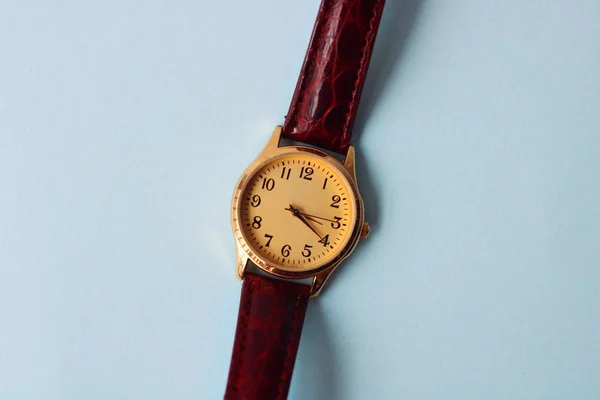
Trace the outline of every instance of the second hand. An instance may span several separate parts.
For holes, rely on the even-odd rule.
[[[317,219],[319,219],[331,222],[339,222],[336,220],[334,220],[322,217],[317,216],[304,213],[300,212],[300,214],[312,220],[316,218]],[[318,223],[320,222],[318,221],[313,221]]]

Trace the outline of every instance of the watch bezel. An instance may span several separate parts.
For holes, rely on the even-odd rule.
[[[265,148],[243,173],[235,189],[232,201],[232,207],[231,220],[238,253],[238,277],[242,279],[248,260],[266,273],[280,278],[293,279],[300,279],[314,277],[325,271],[332,270],[352,252],[359,240],[364,220],[364,208],[362,199],[359,193],[354,172],[354,163],[346,164],[339,161],[334,157],[324,151],[311,147],[296,145],[278,147],[280,127],[277,127],[273,135],[276,140],[271,139]],[[347,241],[339,251],[337,255],[327,262],[302,271],[293,271],[281,265],[276,264],[266,259],[252,249],[252,246],[248,244],[240,224],[240,211],[242,199],[242,194],[253,176],[265,165],[283,157],[302,155],[308,154],[319,157],[339,173],[348,183],[355,208],[355,215],[351,232]]]

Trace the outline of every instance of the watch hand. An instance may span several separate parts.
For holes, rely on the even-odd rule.
[[[315,218],[315,217],[304,214],[302,215],[308,220],[318,224],[323,225],[323,223],[316,219]]]
[[[285,208],[285,210],[290,211],[296,216],[296,213],[302,215],[313,222],[314,222],[320,225],[324,225],[319,221],[314,218],[318,218],[326,220],[328,220],[327,219],[304,213],[303,213],[298,209],[294,208],[290,203],[290,208]],[[327,221],[335,222],[337,222],[333,220],[329,220]]]
[[[314,219],[318,219],[327,221],[332,222],[338,222],[338,220],[334,220],[322,217],[304,213],[300,212],[299,211],[300,215],[301,215],[306,217],[312,220]],[[319,221],[315,221],[313,222],[317,222]]]
[[[307,220],[302,214],[299,209],[294,208],[290,203],[290,207],[285,209],[292,212],[294,216],[301,220],[306,226],[310,228],[322,241],[322,237]]]
[[[319,221],[314,219],[313,216],[300,212],[300,210],[295,208],[290,204],[290,208],[285,208],[285,210],[290,211],[296,216],[296,214],[302,215],[306,217],[307,217],[307,219],[320,225],[324,225]]]
[[[322,240],[322,238],[321,236],[306,219],[306,218],[299,214],[298,217],[303,223],[307,226]]]
[[[299,212],[299,217],[305,217],[306,219],[311,221],[320,225],[324,225],[323,224],[322,222],[315,219],[312,216],[302,213],[303,212]]]

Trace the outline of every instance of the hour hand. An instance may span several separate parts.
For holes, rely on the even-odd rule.
[[[300,214],[299,213],[298,217],[301,221],[313,231],[319,238],[320,239],[322,239],[321,235],[315,230],[311,224],[307,221],[305,217]]]
[[[316,217],[311,216],[304,214],[300,214],[303,216],[308,220],[312,222],[316,223],[320,225],[323,225],[323,223],[317,219],[315,219]]]
[[[299,209],[292,207],[294,206],[290,204],[289,208],[285,208],[285,210],[290,211],[294,214],[293,215],[299,218],[302,216],[307,217],[305,218],[311,221],[320,225],[324,225],[319,221],[315,219],[311,216],[301,212],[300,211]]]
[[[317,219],[318,219],[335,223],[338,222],[338,219],[335,219],[335,220],[319,216],[303,213],[298,210],[297,210],[300,215],[305,217],[312,221],[319,223],[321,222],[317,221]]]

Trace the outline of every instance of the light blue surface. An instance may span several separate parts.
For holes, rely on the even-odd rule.
[[[234,278],[234,246],[229,224],[230,197],[237,178],[286,114],[318,7],[318,1],[186,2],[129,1],[70,2],[0,2],[0,400],[217,399],[223,395],[238,308],[240,282]],[[310,304],[291,391],[291,399],[596,399],[600,392],[600,1],[388,1],[357,124],[359,178],[373,232],[337,274],[322,296]]]

